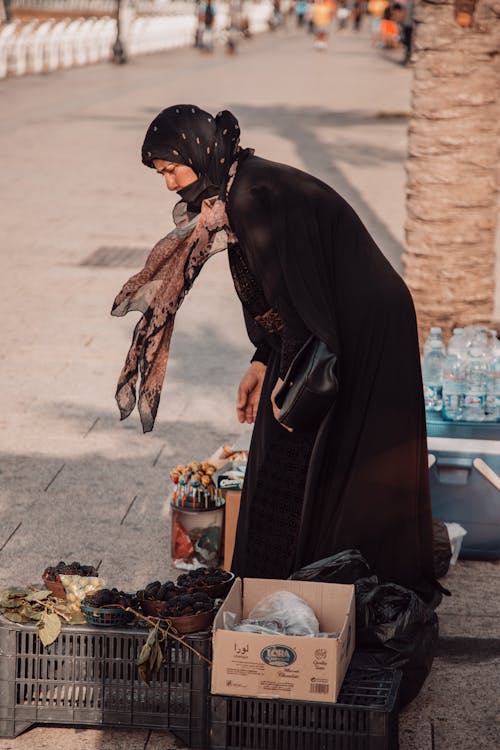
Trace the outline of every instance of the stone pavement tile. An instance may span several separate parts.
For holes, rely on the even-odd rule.
[[[148,737],[148,730],[93,729],[54,727],[36,727],[31,729],[14,739],[0,739],[0,750],[53,750],[59,748],[66,750],[124,750],[144,750]],[[158,746],[158,750],[167,750],[171,747],[176,748],[171,733],[165,733],[165,747]]]
[[[461,658],[456,658],[452,661],[444,658],[436,658],[430,674],[419,696],[401,713],[401,722],[421,720],[447,720],[451,725],[463,721],[465,717],[470,721],[489,722],[496,727],[495,731],[500,732],[500,693],[498,689],[498,677],[500,665],[500,654],[498,650],[480,661],[476,661],[464,652]]]
[[[500,696],[498,688],[498,672],[500,665],[500,654],[497,650],[489,659],[476,663],[465,653],[453,661],[440,658],[435,659],[431,673],[417,698],[400,713],[399,723],[400,739],[400,750],[474,750],[497,750],[500,746]],[[476,732],[480,742],[473,741]]]
[[[169,732],[163,732],[155,730],[150,733],[146,746],[145,746],[144,750],[184,750],[184,744],[174,735]]]
[[[399,722],[399,750],[436,750],[433,746],[432,725],[430,719],[424,719],[419,716],[413,716],[409,717],[400,715]]]
[[[500,746],[500,727],[497,723],[479,722],[463,717],[454,722],[447,719],[437,719],[432,722],[433,734],[433,741],[432,750],[497,750]]]
[[[0,474],[2,485],[2,495],[4,507],[9,508],[14,502],[23,506],[28,495],[36,493],[43,493],[48,487],[56,474],[60,470],[63,463],[59,458],[50,456],[20,455],[13,452],[1,455],[1,467]]]
[[[438,611],[440,626],[440,635],[448,637],[456,636],[473,638],[477,637],[500,638],[500,561],[479,561],[459,560],[455,566],[451,566],[449,573],[442,581],[443,585],[451,591],[452,597],[444,597]]]

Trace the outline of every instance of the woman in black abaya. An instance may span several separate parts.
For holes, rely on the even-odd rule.
[[[402,584],[430,599],[435,588],[425,422],[415,313],[408,289],[383,255],[352,208],[332,188],[308,174],[239,149],[237,122],[228,111],[215,117],[187,104],[164,110],[149,127],[143,147],[143,162],[163,173],[188,175],[187,183],[166,185],[179,191],[189,217],[197,228],[208,225],[207,249],[190,270],[194,253],[200,255],[198,239],[182,258],[183,282],[173,314],[207,257],[220,249],[216,233],[224,227],[229,263],[255,354],[238,390],[239,421],[255,422],[241,506],[233,564],[234,573],[247,577],[285,578],[302,566],[349,548],[358,548],[380,578]],[[312,333],[338,354],[339,397],[315,434],[289,432],[277,422],[274,395],[295,354]],[[141,293],[146,300],[143,277],[118,296],[114,314],[123,314]],[[135,382],[124,367],[117,395],[126,391],[128,400],[121,416],[127,416],[135,402]],[[209,207],[223,206],[227,215],[210,225]],[[143,380],[148,378],[148,367],[141,366]],[[144,352],[143,334],[138,333],[140,348]],[[151,303],[144,313],[150,323]],[[164,324],[173,324],[173,315]]]

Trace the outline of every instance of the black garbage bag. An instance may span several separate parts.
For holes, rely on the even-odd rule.
[[[371,578],[356,582],[356,662],[358,666],[371,667],[376,666],[403,670],[400,699],[402,707],[416,697],[431,669],[438,637],[438,619],[433,609],[417,596],[414,592],[396,584],[380,584]]]
[[[356,596],[356,651],[352,662],[359,667],[400,669],[403,673],[399,705],[404,706],[416,697],[431,669],[438,636],[438,620],[432,606],[424,602],[415,592],[393,583],[381,583],[359,551],[350,549],[308,565],[292,574],[291,579],[339,583],[354,583]],[[446,555],[443,551],[443,565]]]
[[[349,549],[310,564],[293,573],[289,578],[293,580],[300,580],[348,584],[352,584],[361,579],[371,576],[372,572],[367,562],[358,550],[354,549]]]
[[[433,519],[434,560],[434,571],[436,578],[440,578],[446,575],[449,569],[452,552],[448,531],[443,521],[437,519]]]

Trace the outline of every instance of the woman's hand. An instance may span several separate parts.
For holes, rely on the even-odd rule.
[[[277,393],[283,384],[283,380],[279,377],[274,387],[271,395],[271,399],[274,416],[277,421],[279,421],[279,417],[280,409],[276,404],[275,397]],[[293,432],[293,428],[288,427],[281,423],[279,424],[290,432]]]
[[[266,371],[266,365],[257,361],[253,361],[244,375],[239,385],[236,409],[238,419],[240,423],[254,423],[256,416],[260,398],[262,386]]]

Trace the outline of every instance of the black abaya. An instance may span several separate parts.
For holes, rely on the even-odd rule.
[[[351,207],[331,188],[308,174],[251,155],[241,164],[227,203],[229,220],[239,240],[241,259],[229,256],[235,281],[243,302],[249,335],[257,348],[256,357],[268,365],[253,436],[238,525],[233,569],[239,576],[284,577],[304,565],[348,548],[358,548],[381,578],[413,588],[427,598],[434,587],[432,530],[427,463],[426,432],[416,322],[411,296],[405,284],[385,258]],[[315,435],[290,434],[275,421],[269,397],[278,375],[283,375],[295,352],[311,332],[339,354],[339,399]],[[263,320],[252,301],[259,295],[240,292],[245,268],[250,278],[248,285],[260,287],[260,304],[271,308],[275,328],[257,325]]]

